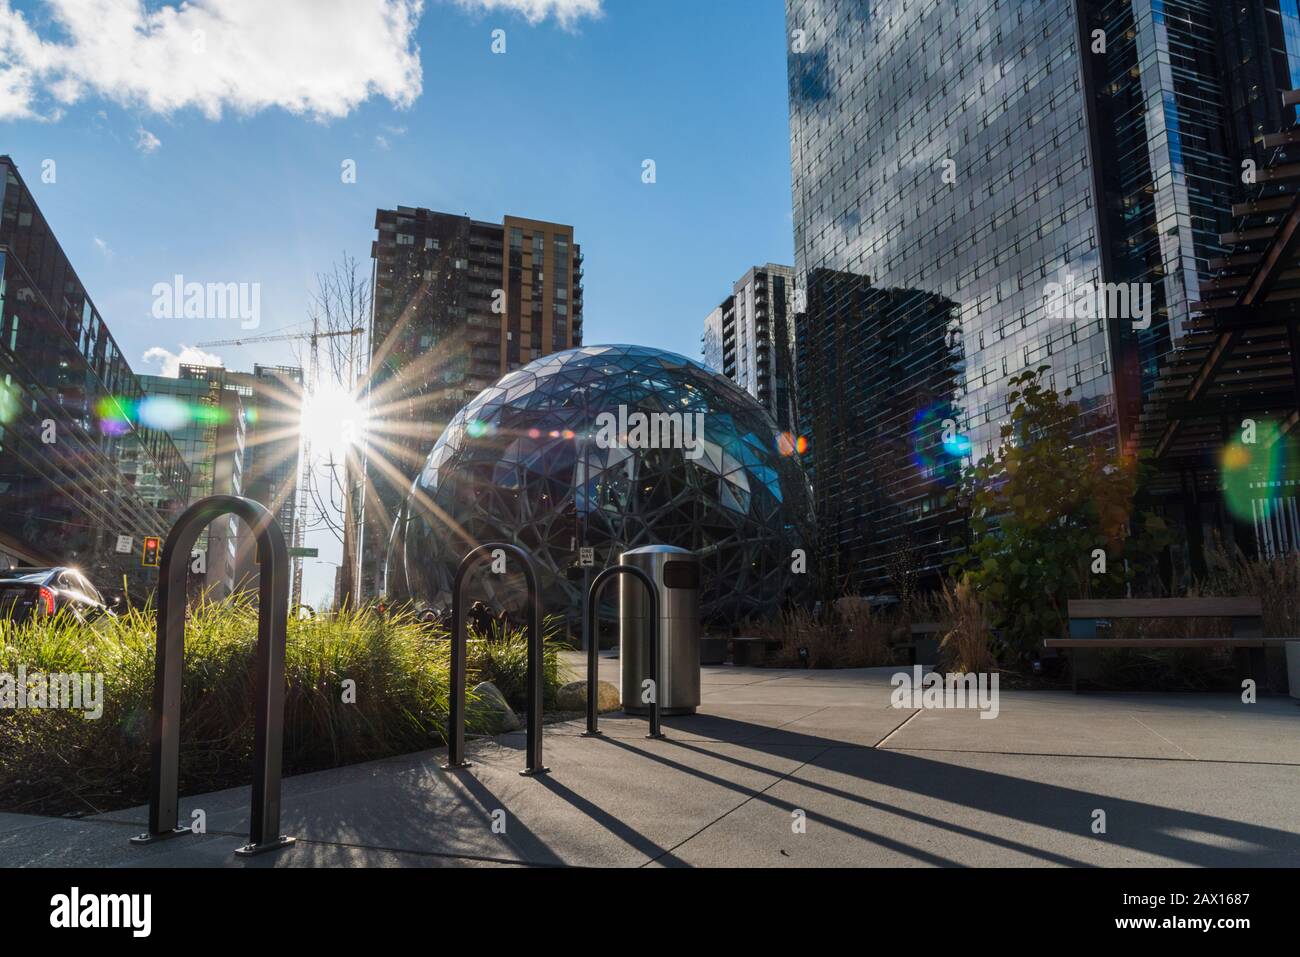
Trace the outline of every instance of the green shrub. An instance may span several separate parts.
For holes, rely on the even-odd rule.
[[[50,813],[95,812],[147,802],[149,771],[149,715],[154,679],[156,625],[153,610],[145,607],[86,626],[65,615],[19,624],[0,620],[0,671],[15,675],[21,663],[29,674],[58,672],[103,674],[105,711],[99,720],[86,720],[79,711],[7,709],[0,713],[0,809]],[[386,617],[365,610],[288,623],[283,771],[291,775],[445,745],[449,695],[449,645],[444,634],[403,613]],[[181,793],[200,793],[250,781],[254,732],[253,689],[257,615],[255,601],[236,600],[223,603],[197,603],[186,628],[181,724],[180,783]],[[467,688],[482,680],[494,681],[513,704],[524,688],[526,639],[513,633],[496,646],[469,651]],[[559,660],[553,647],[546,652],[546,698],[552,701],[558,685]],[[344,703],[344,681],[355,682],[355,703]],[[467,731],[485,732],[471,718]]]
[[[1010,654],[1032,658],[1044,639],[1063,635],[1069,598],[1119,597],[1155,564],[1155,557],[1168,539],[1162,519],[1136,507],[1139,467],[1103,444],[1077,435],[1084,421],[1082,406],[1070,399],[1071,389],[1058,394],[1048,383],[1046,365],[1009,378],[1008,402],[1013,404],[1009,420],[1001,426],[998,448],[966,469],[957,499],[968,515],[971,539],[951,573],[969,582],[987,606]]]
[[[526,630],[521,627],[493,640],[469,640],[467,647],[467,667],[470,688],[479,682],[490,682],[498,688],[514,710],[521,713],[526,707],[527,693],[528,640]],[[544,641],[543,646],[544,708],[553,706],[560,683],[559,641],[556,622],[548,619],[543,625]]]

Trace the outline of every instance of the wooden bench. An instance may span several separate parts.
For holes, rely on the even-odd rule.
[[[1233,598],[1073,600],[1068,602],[1069,638],[1045,639],[1044,648],[1070,651],[1071,655],[1110,648],[1176,649],[1229,647],[1235,650],[1241,676],[1254,679],[1258,687],[1265,683],[1265,648],[1270,645],[1284,645],[1290,638],[1263,638],[1262,603],[1258,597]],[[1109,620],[1127,618],[1151,619],[1166,618],[1231,618],[1232,636],[1223,638],[1103,638],[1100,633]],[[1078,669],[1071,659],[1072,689],[1078,693]]]
[[[921,622],[910,625],[911,641],[894,645],[892,650],[904,652],[905,664],[911,666],[918,664],[929,666],[939,664],[939,649],[944,629],[939,622]]]
[[[769,654],[781,646],[781,642],[777,640],[750,636],[741,636],[730,639],[732,643],[732,656],[734,665],[741,666],[759,667],[764,665]]]

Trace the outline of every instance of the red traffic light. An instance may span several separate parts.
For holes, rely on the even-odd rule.
[[[161,539],[158,537],[144,537],[143,544],[142,565],[157,567],[160,563]]]

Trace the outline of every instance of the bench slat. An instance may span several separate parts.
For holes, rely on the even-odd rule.
[[[1298,639],[1276,638],[1213,638],[1157,639],[1093,638],[1068,638],[1066,639],[1045,639],[1044,644],[1045,648],[1080,649],[1135,648],[1162,648],[1263,647],[1269,645],[1278,645]]]
[[[1160,599],[1094,599],[1068,601],[1068,618],[1205,618],[1236,617],[1245,618],[1262,616],[1262,601],[1257,597],[1218,598],[1217,597],[1202,598]]]

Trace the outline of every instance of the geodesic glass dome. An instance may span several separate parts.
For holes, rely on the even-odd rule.
[[[548,355],[508,375],[474,399],[450,423],[418,476],[394,525],[386,574],[389,596],[440,606],[450,603],[451,583],[459,560],[476,544],[495,541],[519,544],[535,556],[546,614],[578,615],[581,586],[567,575],[584,543],[594,548],[596,571],[616,562],[621,551],[649,544],[675,545],[698,553],[702,569],[702,612],[705,620],[730,622],[772,611],[808,577],[791,575],[792,550],[809,547],[810,492],[792,445],[757,401],[728,379],[685,357],[648,347],[615,345],[587,347]],[[689,431],[677,433],[683,447],[649,448],[633,426],[630,436],[607,428],[621,413],[635,427],[635,413],[679,413],[703,430],[692,442]],[[518,588],[515,576],[510,584],[483,575],[486,590]],[[495,595],[505,605],[513,598]]]

